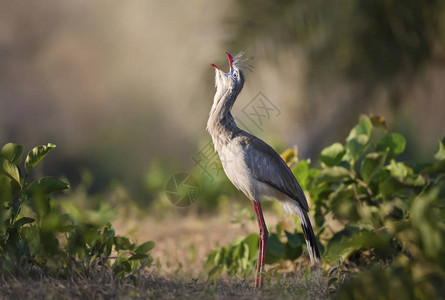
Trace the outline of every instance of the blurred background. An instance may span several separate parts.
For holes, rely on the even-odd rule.
[[[241,50],[254,57],[252,73],[248,72],[245,87],[234,108],[234,115],[244,116],[242,111],[260,91],[280,111],[255,133],[281,151],[297,145],[300,156],[315,161],[320,150],[336,141],[343,141],[361,113],[380,115],[387,120],[389,128],[407,137],[406,161],[427,159],[437,150],[437,141],[445,135],[445,5],[444,1],[396,0],[351,1],[282,1],[278,7],[266,1],[134,1],[118,2],[100,1],[88,2],[66,1],[0,1],[0,143],[16,142],[28,148],[50,142],[58,146],[40,170],[44,175],[65,176],[73,187],[85,181],[87,193],[102,193],[121,186],[126,199],[131,199],[142,205],[149,205],[162,191],[168,178],[178,172],[199,172],[193,159],[210,140],[205,128],[214,93],[214,71],[208,63],[215,63],[224,70],[229,69],[224,51],[235,54]],[[212,197],[220,193],[198,178],[203,192]]]

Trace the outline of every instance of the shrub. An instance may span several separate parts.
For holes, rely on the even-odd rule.
[[[286,151],[281,155],[289,165],[311,202],[310,213],[315,221],[314,228],[321,245],[326,269],[339,270],[338,266],[344,262],[371,270],[354,275],[351,282],[343,287],[340,296],[351,299],[363,292],[363,299],[371,296],[373,290],[379,289],[383,281],[390,281],[379,292],[384,296],[396,295],[398,288],[405,288],[407,294],[419,297],[434,297],[444,293],[442,283],[445,278],[445,262],[442,258],[445,254],[445,212],[443,200],[445,196],[445,138],[440,141],[440,146],[433,163],[409,165],[397,158],[404,151],[407,142],[401,134],[388,132],[384,118],[373,116],[362,116],[356,126],[351,130],[344,143],[335,143],[322,150],[319,157],[319,167],[312,166],[310,160],[299,160],[293,150]],[[208,274],[218,274],[225,270],[232,274],[248,274],[253,273],[258,246],[255,242],[246,242],[247,238],[240,238],[236,243],[214,250],[207,259]],[[269,263],[284,260],[292,260],[304,253],[306,247],[297,228],[295,233],[283,232],[278,228],[270,240],[271,246],[267,248],[267,256],[273,258]],[[239,247],[249,251],[248,256],[236,251]]]
[[[101,205],[98,211],[83,211],[73,203],[58,204],[53,202],[49,195],[58,192],[70,189],[68,184],[54,177],[43,177],[28,183],[29,175],[33,168],[51,151],[56,147],[52,144],[38,146],[32,149],[26,156],[22,170],[20,166],[23,160],[24,146],[8,142],[0,151],[0,273],[8,273],[19,274],[28,267],[36,267],[54,274],[63,275],[66,271],[73,270],[80,272],[94,266],[106,266],[111,268],[116,275],[127,275],[152,263],[152,258],[149,253],[154,246],[153,242],[149,241],[140,245],[132,244],[127,237],[117,236],[110,223],[114,214],[112,209],[106,205]]]

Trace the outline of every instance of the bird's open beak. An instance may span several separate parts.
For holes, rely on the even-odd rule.
[[[227,52],[224,53],[227,55],[229,62],[230,69],[229,73],[230,73],[232,69],[233,57]],[[214,64],[209,64],[213,67],[218,70],[222,72],[222,71],[219,67]],[[227,77],[227,74],[226,75]]]

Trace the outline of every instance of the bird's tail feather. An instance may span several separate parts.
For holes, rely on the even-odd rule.
[[[288,199],[287,201],[283,202],[283,206],[286,212],[290,214],[296,215],[300,221],[305,238],[308,250],[310,257],[311,263],[316,264],[320,263],[320,254],[317,242],[309,217],[304,209],[300,207],[300,206],[296,201],[292,199]]]

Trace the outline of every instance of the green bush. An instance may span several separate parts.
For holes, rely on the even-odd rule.
[[[101,205],[97,211],[91,210],[82,210],[73,203],[67,202],[56,203],[49,198],[50,194],[69,189],[68,184],[56,178],[50,177],[44,177],[28,183],[29,173],[56,146],[52,144],[38,146],[29,151],[25,159],[22,172],[21,168],[24,152],[24,146],[8,142],[0,151],[0,273],[20,274],[29,267],[36,268],[55,274],[62,275],[71,270],[81,272],[91,267],[108,266],[118,275],[128,275],[152,263],[152,258],[149,253],[155,244],[151,241],[138,245],[130,242],[128,238],[116,235],[110,223],[114,215],[113,211],[108,205]]]
[[[409,165],[397,158],[405,151],[406,139],[400,134],[387,132],[386,123],[383,118],[374,116],[362,116],[358,124],[351,130],[344,143],[335,143],[322,150],[319,157],[319,167],[312,167],[310,160],[298,160],[293,150],[287,150],[282,155],[305,191],[310,203],[310,213],[315,221],[314,229],[321,245],[326,269],[345,263],[368,270],[353,276],[352,283],[342,286],[340,296],[351,299],[363,291],[364,299],[372,296],[372,291],[379,288],[383,279],[376,275],[381,271],[384,277],[395,279],[378,291],[387,298],[397,292],[397,288],[403,287],[408,295],[414,295],[421,298],[443,294],[443,286],[439,283],[445,280],[445,246],[445,139],[440,141],[440,147],[432,163]],[[248,274],[253,273],[258,246],[249,235],[249,242],[242,238],[228,246],[217,249],[208,256],[207,265],[210,274],[218,274],[225,270],[232,274]],[[281,260],[293,260],[305,252],[305,245],[298,228],[295,233],[283,232],[279,227],[271,235],[270,244],[267,248],[267,256],[274,258],[267,263],[274,263]],[[241,250],[237,252],[238,247],[250,252],[247,257]]]

